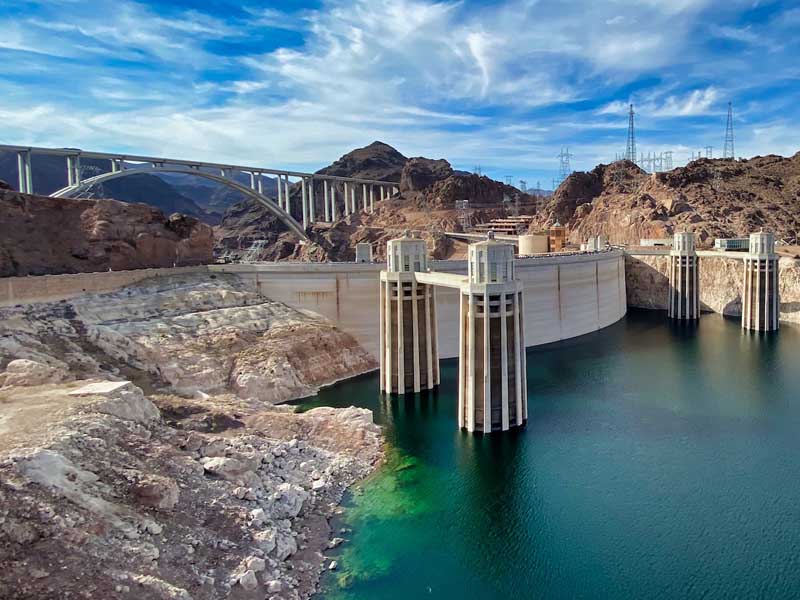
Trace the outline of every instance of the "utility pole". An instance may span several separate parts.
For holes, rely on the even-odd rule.
[[[733,121],[732,102],[728,102],[728,109],[726,131],[723,158],[735,158],[734,143]]]

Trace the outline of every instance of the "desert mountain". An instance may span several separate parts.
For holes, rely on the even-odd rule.
[[[532,210],[533,198],[512,187],[486,177],[454,170],[445,159],[407,158],[389,145],[377,141],[351,152],[316,173],[396,182],[400,192],[383,202],[376,202],[375,214],[358,214],[342,217],[332,224],[316,224],[310,228],[309,235],[314,243],[303,245],[263,206],[246,201],[229,208],[216,232],[218,253],[234,259],[244,257],[257,241],[260,247],[248,257],[259,260],[281,260],[285,259],[323,261],[353,260],[355,243],[372,242],[376,258],[384,257],[385,241],[399,235],[406,229],[413,230],[430,242],[434,257],[443,258],[453,255],[457,246],[440,234],[444,230],[460,230],[455,201],[467,199],[474,208],[473,217],[476,223],[507,214],[507,202],[521,201],[522,206]],[[291,193],[293,217],[301,219],[300,191],[298,185]],[[323,214],[323,198],[316,197],[316,214]]]
[[[600,165],[591,171],[573,173],[559,187],[552,198],[538,215],[532,229],[538,229],[558,221],[568,226],[571,241],[578,244],[593,235],[606,234],[612,243],[638,244],[640,239],[669,237],[673,232],[683,230],[695,231],[701,246],[711,246],[715,237],[739,237],[762,228],[775,232],[779,239],[794,240],[800,229],[800,152],[789,158],[772,155],[743,160],[725,159],[700,159],[668,172],[648,174],[629,161],[621,161],[607,165]]]

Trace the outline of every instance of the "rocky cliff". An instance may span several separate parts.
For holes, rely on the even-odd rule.
[[[558,221],[568,226],[572,243],[579,243],[594,235],[605,234],[612,243],[636,245],[641,238],[667,237],[677,230],[695,231],[701,247],[711,247],[714,238],[742,236],[762,228],[774,231],[779,239],[794,239],[798,234],[797,214],[800,209],[800,152],[790,158],[771,155],[747,160],[719,159],[699,159],[684,167],[649,175],[627,160],[600,166],[587,173],[573,173],[558,188],[533,225],[537,229]]]
[[[699,278],[701,310],[733,316],[741,316],[742,302],[743,265],[740,259],[712,256],[701,256],[699,260]],[[635,254],[625,256],[625,266],[627,301],[629,307],[667,310],[668,292],[669,287],[668,276],[669,257],[665,255],[653,255]],[[800,260],[783,257],[779,261],[780,321],[800,324]]]
[[[213,260],[213,229],[194,218],[176,214],[166,217],[158,210],[144,204],[131,204],[110,200],[78,200],[28,195],[0,189],[0,276],[12,276],[101,271],[209,263]]]
[[[0,597],[9,599],[70,597],[139,599],[307,598],[315,591],[320,572],[330,566],[323,553],[343,540],[328,525],[345,489],[372,470],[381,456],[381,435],[368,410],[319,408],[300,415],[272,403],[312,393],[319,387],[375,367],[374,362],[352,339],[327,322],[243,290],[234,279],[185,276],[152,280],[109,294],[89,295],[67,302],[24,306],[0,311],[0,565]]]

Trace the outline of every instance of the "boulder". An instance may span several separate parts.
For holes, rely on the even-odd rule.
[[[85,396],[98,397],[103,399],[87,407],[95,411],[112,415],[125,420],[129,420],[144,424],[156,421],[160,418],[160,412],[156,406],[145,397],[142,390],[129,381],[104,381],[90,383],[70,392],[69,396]]]
[[[137,502],[142,505],[160,510],[172,510],[178,502],[179,496],[179,489],[175,481],[166,477],[148,474],[143,476],[134,483],[131,490]]]
[[[58,383],[64,381],[68,376],[66,372],[62,369],[39,362],[26,359],[15,359],[7,364],[4,381],[5,386],[33,386],[51,383]]]

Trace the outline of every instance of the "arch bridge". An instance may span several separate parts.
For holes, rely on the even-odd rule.
[[[147,156],[86,151],[72,148],[53,148],[0,145],[0,152],[12,152],[18,155],[19,192],[34,194],[32,155],[64,156],[67,175],[67,186],[49,195],[56,197],[78,197],[93,186],[115,179],[138,173],[152,174],[165,173],[187,174],[206,178],[236,190],[265,206],[291,230],[303,239],[307,239],[306,231],[311,224],[319,222],[330,222],[360,211],[373,213],[376,200],[383,200],[398,192],[395,182],[335,176],[269,168]],[[109,160],[109,172],[86,178],[81,163],[81,159]],[[293,217],[290,184],[300,182],[301,223]],[[266,175],[276,179],[277,192],[275,200],[265,194],[263,180]],[[240,173],[249,176],[249,185],[235,179]],[[322,214],[317,214],[317,194],[322,196]]]

